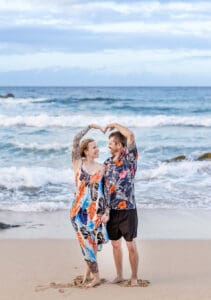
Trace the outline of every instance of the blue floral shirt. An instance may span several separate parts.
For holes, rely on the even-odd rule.
[[[136,144],[135,146],[135,142],[133,145],[128,145],[124,150],[118,161],[113,161],[113,157],[108,158],[104,163],[105,167],[104,184],[104,192],[106,200],[110,208],[117,210],[125,209],[127,210],[136,208],[135,198],[134,191],[134,179],[137,167],[138,154]]]

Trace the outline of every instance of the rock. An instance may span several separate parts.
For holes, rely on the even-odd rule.
[[[0,222],[0,230],[3,229],[7,229],[16,227],[20,227],[20,225],[12,225]]]
[[[211,160],[211,153],[207,152],[209,153],[205,153],[197,158],[196,160],[202,161],[203,160]]]
[[[174,162],[181,161],[186,159],[186,156],[185,155],[182,155],[178,156],[168,160],[166,160],[164,161],[169,163],[170,162]]]
[[[9,98],[15,98],[14,94],[10,93],[9,93],[5,95],[0,95],[0,98],[4,99]]]

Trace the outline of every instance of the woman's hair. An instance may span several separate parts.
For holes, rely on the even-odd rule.
[[[94,139],[88,138],[86,139],[84,139],[80,144],[80,154],[82,158],[85,158],[86,157],[85,152],[87,149],[88,151],[88,147],[89,143],[94,142]]]

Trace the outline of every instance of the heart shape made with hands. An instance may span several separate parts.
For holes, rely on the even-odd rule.
[[[114,124],[110,124],[108,125],[104,128],[103,128],[100,126],[95,124],[91,124],[90,126],[91,128],[100,130],[103,134],[106,134],[108,130],[111,131],[115,128],[115,125]]]

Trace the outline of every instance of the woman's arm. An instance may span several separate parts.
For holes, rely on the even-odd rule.
[[[89,130],[93,128],[94,129],[98,129],[102,131],[103,133],[103,129],[99,126],[95,124],[90,124],[76,135],[73,140],[72,151],[72,162],[74,169],[77,169],[78,167],[81,163],[80,146],[80,142],[81,140]]]
[[[81,162],[80,147],[80,141],[83,137],[91,128],[91,126],[89,125],[81,131],[75,136],[73,140],[72,151],[72,162],[74,169],[78,167]]]

